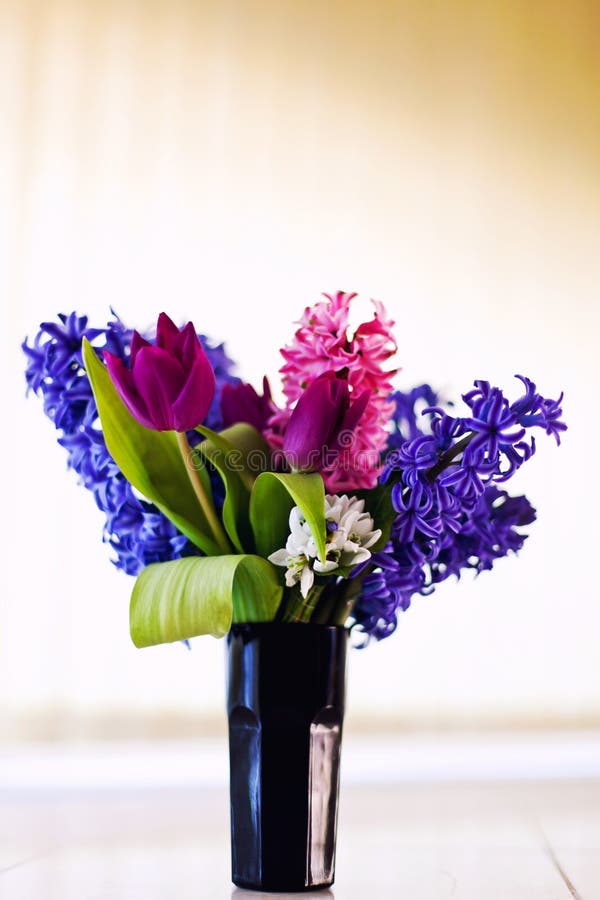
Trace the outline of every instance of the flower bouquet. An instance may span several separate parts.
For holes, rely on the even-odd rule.
[[[360,646],[389,637],[415,595],[431,593],[439,583],[470,568],[476,575],[525,543],[521,528],[534,522],[535,511],[525,496],[510,496],[503,485],[535,451],[535,428],[559,439],[563,429],[561,401],[544,398],[530,379],[519,374],[522,394],[512,402],[487,381],[479,380],[463,395],[464,409],[458,413],[425,384],[406,392],[393,389],[391,361],[397,350],[390,320],[382,304],[374,302],[374,317],[350,332],[349,313],[355,295],[339,292],[306,309],[290,344],[282,350],[283,406],[273,400],[266,377],[260,393],[234,375],[226,352],[188,324],[181,330],[162,312],[153,337],[129,331],[115,315],[104,329],[90,328],[86,317],[60,316],[57,323],[44,323],[32,344],[25,342],[27,386],[43,396],[45,413],[54,421],[70,463],[105,515],[104,538],[114,551],[116,565],[135,578],[130,605],[131,637],[138,648],[202,635],[227,636],[231,776],[233,880],[239,885],[272,890],[295,890],[333,883],[335,832],[347,634]]]

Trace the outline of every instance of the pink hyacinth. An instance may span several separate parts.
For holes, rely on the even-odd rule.
[[[349,310],[356,293],[337,292],[305,310],[291,344],[280,351],[286,362],[280,371],[283,375],[283,390],[287,400],[286,407],[270,418],[267,436],[273,447],[280,448],[293,407],[305,389],[325,372],[346,376],[353,397],[357,398],[367,390],[371,394],[363,414],[353,431],[351,442],[333,465],[322,472],[327,490],[332,493],[375,486],[381,468],[379,461],[381,452],[385,449],[388,435],[386,426],[395,406],[388,398],[392,390],[391,379],[397,370],[385,370],[384,365],[396,353],[397,345],[392,332],[393,322],[380,302],[374,300],[375,315],[371,321],[361,324],[353,335],[349,335]]]

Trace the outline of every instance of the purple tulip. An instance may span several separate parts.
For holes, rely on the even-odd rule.
[[[215,375],[190,321],[181,331],[164,312],[159,315],[155,345],[151,344],[134,331],[131,344],[130,369],[119,358],[104,350],[104,357],[110,376],[124,404],[137,421],[145,427],[160,431],[174,430],[181,433],[193,429],[204,420],[209,410],[215,391]]]
[[[326,373],[317,378],[303,393],[293,411],[286,429],[283,441],[283,453],[292,469],[306,471],[323,469],[332,464],[342,448],[349,449],[351,445],[351,435],[363,414],[370,396],[370,391],[363,391],[352,403],[347,381],[336,377],[333,373]]]
[[[248,423],[262,433],[274,411],[269,383],[265,375],[263,382],[263,396],[261,397],[251,385],[241,382],[234,384],[224,384],[221,394],[221,416],[224,427],[239,423]]]

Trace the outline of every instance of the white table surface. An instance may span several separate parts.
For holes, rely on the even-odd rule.
[[[468,780],[414,773],[387,783],[384,773],[363,783],[351,773],[342,786],[335,885],[330,891],[313,893],[309,896],[353,900],[446,900],[598,900],[600,896],[600,779],[591,777],[530,777]],[[140,759],[144,777],[130,778],[134,788],[106,779],[87,784],[73,754],[71,779],[40,774],[29,784],[15,777],[15,758],[5,754],[3,768],[0,754],[0,899],[5,900],[222,900],[296,895],[263,895],[237,889],[230,882],[228,798],[226,786],[216,778],[178,783],[173,773],[158,788],[145,784],[148,766]]]

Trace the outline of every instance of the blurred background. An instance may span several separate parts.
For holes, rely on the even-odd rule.
[[[25,400],[21,340],[61,311],[88,314],[92,324],[105,324],[112,306],[131,327],[147,328],[162,310],[225,343],[243,378],[257,384],[265,371],[276,386],[280,348],[293,335],[293,322],[321,291],[356,290],[364,297],[382,300],[397,323],[399,387],[408,388],[425,380],[457,400],[476,378],[490,379],[517,397],[516,372],[528,374],[549,397],[565,391],[564,413],[570,427],[560,449],[542,435],[537,454],[512,482],[512,492],[526,492],[540,516],[519,558],[501,560],[493,573],[444,584],[431,598],[416,598],[391,638],[351,654],[348,728],[365,733],[590,729],[600,725],[600,606],[597,593],[598,504],[596,395],[600,253],[600,12],[593,0],[414,2],[167,0],[27,0],[0,2],[0,284],[3,308],[3,582],[0,604],[0,736],[6,741],[224,735],[224,645],[210,638],[139,651],[129,642],[128,603],[132,581],[112,567],[93,499],[65,469],[65,455],[35,396]]]

